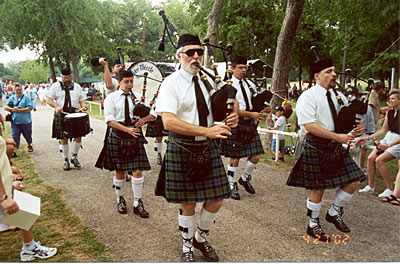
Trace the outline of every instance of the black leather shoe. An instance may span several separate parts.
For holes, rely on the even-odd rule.
[[[231,191],[230,195],[231,199],[238,200],[240,200],[240,195],[238,191],[238,187],[236,182],[235,181],[233,189],[231,189]]]
[[[162,157],[160,153],[158,153],[157,162],[158,165],[161,165],[162,163]]]
[[[346,225],[341,217],[342,213],[342,209],[341,212],[338,214],[334,216],[330,216],[328,211],[325,219],[329,222],[335,225],[336,228],[341,231],[345,233],[351,232],[348,226]]]
[[[68,160],[69,159],[65,159],[64,161],[63,170],[65,171],[69,171],[70,169],[70,164]]]
[[[74,167],[78,169],[81,169],[81,165],[78,160],[77,157],[78,156],[73,156],[71,159],[71,163],[73,163]]]
[[[249,174],[247,182],[246,180],[245,182],[240,176],[239,182],[238,180],[239,184],[243,185],[243,186],[248,193],[255,194],[255,190],[251,184],[250,182],[251,178],[251,174],[250,176]]]
[[[149,213],[145,210],[143,203],[141,199],[139,199],[139,203],[138,206],[133,208],[134,215],[135,214],[136,214],[143,218],[147,218],[149,217]]]
[[[203,243],[201,243],[197,242],[195,238],[193,238],[193,246],[197,249],[201,251],[205,259],[209,262],[218,262],[219,260],[219,258],[215,251],[210,244],[206,241]]]
[[[119,199],[119,201],[117,205],[117,209],[120,214],[127,214],[126,203],[123,196],[120,196]]]
[[[182,253],[182,257],[181,262],[194,262],[194,256],[193,251],[188,251],[190,252],[186,252]]]
[[[329,242],[331,241],[330,236],[323,232],[323,231],[321,227],[318,222],[318,225],[312,228],[309,225],[307,228],[307,234],[312,237],[319,240],[320,241],[327,242],[325,241]],[[317,217],[318,221],[320,220]]]

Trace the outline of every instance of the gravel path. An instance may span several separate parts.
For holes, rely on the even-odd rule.
[[[344,240],[343,234],[324,220],[325,213],[333,199],[335,191],[327,191],[324,198],[321,214],[321,224],[327,234],[339,234],[342,238],[330,243],[307,244],[303,237],[306,230],[307,220],[305,208],[307,193],[304,189],[286,187],[287,172],[265,164],[259,164],[253,176],[253,184],[256,190],[255,196],[245,193],[244,189],[240,187],[241,201],[226,200],[219,214],[216,224],[210,232],[209,240],[216,249],[222,262],[364,262],[400,261],[400,207],[381,203],[379,199],[370,195],[356,193],[353,199],[345,209],[344,219],[351,229],[348,239]],[[163,198],[154,196],[154,188],[159,169],[153,149],[154,139],[150,138],[146,148],[153,171],[145,172],[144,203],[150,214],[150,219],[142,219],[132,213],[132,188],[127,188],[126,198],[129,210],[127,215],[117,214],[115,193],[111,186],[113,173],[95,168],[94,165],[100,152],[105,132],[105,122],[91,118],[91,125],[95,132],[85,137],[79,156],[83,170],[62,171],[62,159],[57,146],[57,140],[51,139],[52,109],[32,111],[33,125],[34,151],[31,156],[36,165],[36,169],[41,178],[60,189],[65,200],[97,234],[100,239],[121,262],[180,262],[181,236],[178,230],[178,205],[168,204]],[[205,261],[196,250],[195,255],[197,261]],[[198,205],[196,212],[200,210]]]

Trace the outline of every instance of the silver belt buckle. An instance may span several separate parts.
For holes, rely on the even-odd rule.
[[[195,141],[203,141],[207,139],[207,137],[201,136],[195,136]]]

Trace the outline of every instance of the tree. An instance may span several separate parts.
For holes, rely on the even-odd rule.
[[[215,46],[217,43],[219,23],[218,24],[219,16],[223,6],[224,0],[215,0],[210,13],[209,14],[207,18],[208,22],[208,26],[206,39],[207,38],[208,38],[210,44]],[[209,68],[211,64],[211,60],[210,62],[208,56],[206,56],[205,59],[205,66]],[[211,48],[212,52],[212,54],[215,54],[215,48]]]
[[[43,82],[47,82],[47,67],[44,65],[40,63],[32,61],[25,61],[24,65],[23,66],[19,75],[19,79],[27,82],[36,83]]]

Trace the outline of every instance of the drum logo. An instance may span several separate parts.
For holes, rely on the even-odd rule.
[[[153,73],[154,69],[154,67],[153,66],[149,66],[144,64],[139,64],[138,67],[132,70],[133,74],[135,75],[140,71],[146,71],[150,73]]]

